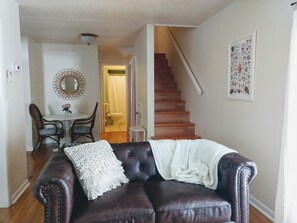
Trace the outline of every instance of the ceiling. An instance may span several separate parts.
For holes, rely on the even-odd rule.
[[[219,11],[234,0],[16,0],[20,6],[20,16],[21,34],[31,37],[37,41],[41,42],[56,43],[81,43],[79,34],[84,32],[97,34],[98,36],[96,43],[100,48],[117,47],[128,47],[132,46],[140,31],[146,24],[176,26],[195,27],[205,20]]]

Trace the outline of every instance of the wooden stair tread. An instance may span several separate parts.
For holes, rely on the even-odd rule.
[[[169,81],[174,81],[174,75],[172,75],[168,73],[168,74],[163,75],[165,74],[159,75],[155,75],[155,80],[158,81],[168,80]]]
[[[154,71],[155,76],[166,75],[170,75],[175,76],[171,73],[171,69],[170,68],[166,68],[162,67],[162,69],[158,69]]]
[[[160,80],[155,80],[155,84],[169,84],[178,83],[174,80],[165,80],[167,79],[163,80],[162,79]]]
[[[185,101],[179,100],[180,99],[164,100],[160,100],[156,99],[155,102],[155,112],[164,112],[181,111],[186,111],[185,106]]]
[[[168,86],[173,87],[176,89],[177,89],[177,83],[174,81],[170,81],[172,82],[167,82],[161,83],[155,82],[155,87],[157,88],[170,87]]]
[[[155,90],[170,89],[175,89],[176,91],[177,87],[177,84],[173,82],[172,84],[155,84]]]
[[[170,127],[175,126],[193,126],[196,124],[189,122],[176,122],[172,123],[155,123],[155,127],[168,127],[172,126]]]
[[[185,101],[180,99],[157,99],[156,98],[155,103],[171,103],[178,102],[179,103],[180,102],[185,103]]]
[[[158,85],[177,85],[177,82],[173,80],[161,80],[159,81],[155,81],[155,84]]]
[[[158,93],[172,93],[170,92],[177,93],[175,92],[179,93],[181,92],[181,91],[174,89],[158,89],[153,92]]]
[[[184,114],[188,114],[191,112],[187,111],[183,110],[184,111],[176,110],[169,110],[165,111],[155,111],[155,114],[182,114],[180,115]]]
[[[174,75],[168,74],[166,75],[155,75],[155,79],[154,80],[155,84],[163,85],[167,84],[171,84],[176,83],[177,85],[177,83],[174,78]]]
[[[163,71],[161,72],[155,73],[155,78],[164,77],[172,77],[173,79],[174,75],[170,72],[172,71]]]

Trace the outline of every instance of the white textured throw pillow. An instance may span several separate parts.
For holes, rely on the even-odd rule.
[[[64,148],[64,151],[67,156],[72,162],[74,166],[81,185],[88,199],[89,200],[93,200],[100,196],[106,192],[118,187],[123,183],[127,183],[129,181],[125,175],[123,167],[121,165],[122,163],[116,157],[109,143],[105,140],[101,140],[93,143],[82,144],[77,146]]]

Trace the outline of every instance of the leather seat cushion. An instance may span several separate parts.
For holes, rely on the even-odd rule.
[[[226,222],[231,221],[231,204],[215,191],[200,185],[191,184],[175,181],[155,181],[146,183],[146,189],[156,211],[156,222],[162,223],[173,222],[203,222],[207,223],[220,222]]]
[[[108,222],[119,223],[132,222],[147,223],[151,223],[155,222],[155,216],[154,212],[153,207],[145,191],[143,182],[130,182],[102,195],[102,196],[92,201],[89,201],[85,203],[83,202],[76,209],[76,213],[73,217],[73,223],[104,223]]]

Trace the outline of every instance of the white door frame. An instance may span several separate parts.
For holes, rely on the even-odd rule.
[[[100,99],[101,117],[101,123],[100,136],[102,132],[105,132],[105,123],[104,104],[104,67],[107,66],[125,66],[126,73],[128,74],[128,67],[127,63],[118,63],[114,62],[116,63],[99,63],[99,68],[100,90]],[[127,123],[127,127],[128,129],[128,124],[130,120],[130,117],[127,115],[131,112],[129,111],[130,107],[130,100],[126,99],[126,106],[127,112],[126,110],[127,118],[126,116]],[[128,93],[128,78],[126,78],[126,86],[127,86],[126,90]]]
[[[129,63],[128,75],[129,83],[129,88],[128,101],[130,101],[129,108],[129,119],[128,126],[135,126],[136,124],[136,113],[137,107],[136,109],[137,93],[136,95],[137,90],[136,77],[137,79],[136,70],[136,57],[133,57]]]

